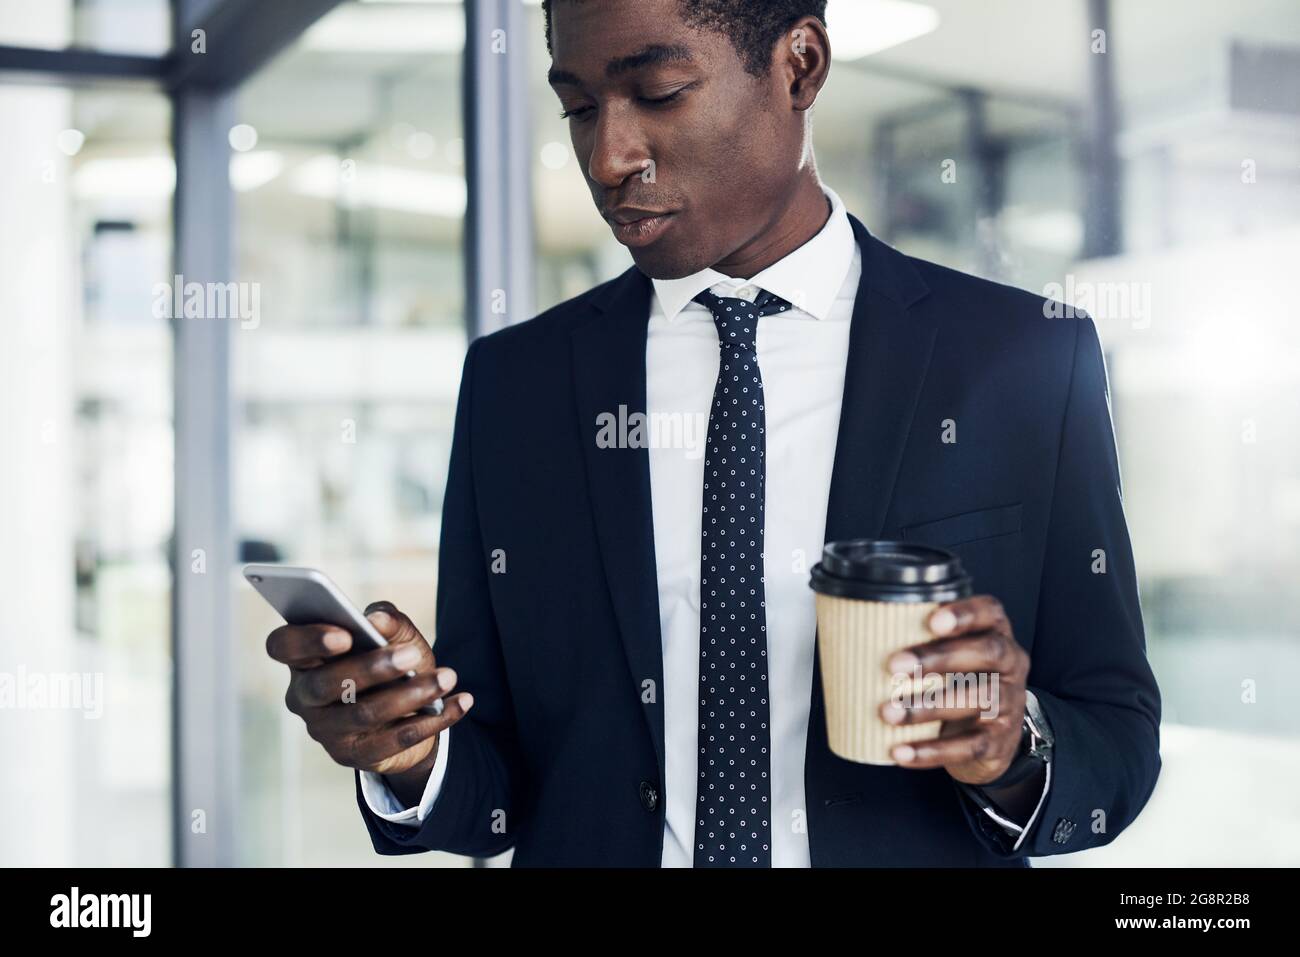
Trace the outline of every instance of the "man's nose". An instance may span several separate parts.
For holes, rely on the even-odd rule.
[[[588,176],[595,183],[608,189],[616,189],[630,176],[644,171],[650,158],[649,150],[639,126],[626,112],[615,107],[602,110],[597,118],[592,149],[588,162]]]

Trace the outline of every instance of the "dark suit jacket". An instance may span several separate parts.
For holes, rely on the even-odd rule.
[[[1092,319],[1045,318],[1042,298],[906,256],[873,237],[852,217],[864,264],[851,329],[844,398],[827,513],[826,538],[896,537],[949,547],[960,555],[978,590],[998,596],[1033,664],[1029,678],[1057,739],[1050,794],[1019,852],[942,769],[920,771],[850,763],[828,751],[820,679],[814,676],[805,765],[808,837],[813,865],[1026,866],[1025,857],[1076,851],[1108,843],[1140,813],[1157,780],[1160,699],[1147,659],[1133,561],[1124,517],[1103,357]],[[662,659],[647,449],[598,449],[597,415],[646,409],[646,336],[652,285],[636,268],[529,321],[473,342],[465,359],[442,523],[435,652],[475,697],[474,709],[452,730],[449,761],[440,796],[420,828],[376,819],[357,795],[377,852],[394,855],[433,849],[486,857],[513,847],[515,865],[659,865],[664,825],[664,739],[662,705]],[[956,423],[956,443],[941,441],[945,419]],[[504,574],[490,568],[496,549],[506,562]]]

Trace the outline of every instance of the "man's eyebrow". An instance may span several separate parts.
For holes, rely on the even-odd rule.
[[[693,57],[689,49],[683,45],[653,44],[645,47],[635,53],[611,60],[606,64],[605,73],[607,77],[612,78],[647,66],[678,62],[693,62]],[[548,82],[551,86],[564,85],[581,86],[581,81],[577,76],[569,71],[552,68],[548,73]]]

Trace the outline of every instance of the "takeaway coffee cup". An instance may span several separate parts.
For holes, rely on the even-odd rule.
[[[819,656],[823,687],[829,747],[837,756],[860,763],[894,765],[889,749],[901,743],[932,739],[938,736],[941,721],[902,726],[889,725],[879,715],[880,707],[901,689],[920,687],[888,672],[887,662],[895,651],[932,639],[925,620],[938,604],[970,596],[972,583],[957,556],[945,550],[912,543],[860,539],[827,543],[821,562],[812,568],[810,585],[816,593]]]

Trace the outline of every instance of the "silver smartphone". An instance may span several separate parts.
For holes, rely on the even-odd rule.
[[[314,568],[271,564],[248,564],[242,569],[244,577],[261,596],[290,624],[308,624],[325,623],[341,627],[352,635],[354,642],[351,654],[385,647],[388,643],[363,614],[325,574]],[[443,700],[437,699],[430,706],[420,709],[423,713],[442,714]]]

